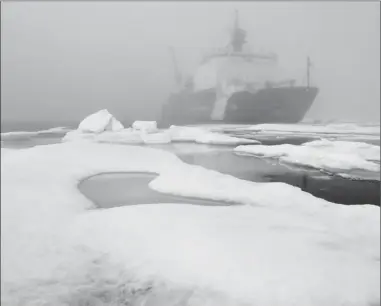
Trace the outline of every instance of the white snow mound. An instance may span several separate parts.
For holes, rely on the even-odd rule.
[[[105,131],[119,131],[125,128],[113,115],[109,113],[107,109],[103,109],[86,117],[79,125],[78,128],[79,131],[87,133],[101,133]]]

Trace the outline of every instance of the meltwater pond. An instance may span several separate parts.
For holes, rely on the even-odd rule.
[[[142,204],[174,203],[178,203],[208,206],[226,206],[235,204],[225,202],[178,196],[160,193],[149,188],[148,184],[158,175],[150,173],[142,173],[106,173],[95,175],[84,180],[78,185],[79,190],[99,208],[109,208],[129,205]]]

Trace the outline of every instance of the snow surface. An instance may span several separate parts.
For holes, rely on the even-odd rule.
[[[186,164],[169,152],[136,146],[124,146],[83,142],[68,142],[19,150],[4,150],[6,158],[1,158],[1,234],[2,242],[1,297],[3,305],[120,305],[124,304],[165,306],[180,305],[207,305],[211,306],[240,305],[282,306],[363,305],[380,304],[380,207],[369,205],[347,206],[330,203],[283,183],[253,183],[199,167]],[[159,173],[158,177],[150,183],[150,187],[162,192],[221,200],[241,202],[248,205],[223,207],[206,207],[178,204],[141,205],[89,211],[92,205],[76,188],[79,181],[95,173],[135,171]]]
[[[86,133],[100,133],[106,131],[121,131],[124,127],[116,118],[105,109],[103,109],[86,117],[83,121],[79,124],[78,129],[79,130]]]
[[[358,169],[369,171],[380,172],[380,147],[375,145],[359,142],[334,141],[324,140],[316,140],[299,146],[287,144],[268,146],[259,145],[253,146],[239,146],[233,150],[238,153],[245,153],[272,158],[277,158],[282,161],[294,164],[303,165],[334,172],[347,170]]]

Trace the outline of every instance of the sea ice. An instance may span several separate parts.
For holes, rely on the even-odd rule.
[[[369,171],[380,172],[380,167],[379,163],[380,159],[380,146],[372,145],[366,143],[356,142],[317,140],[299,146],[287,144],[268,146],[259,145],[253,146],[239,146],[235,148],[235,152],[249,154],[271,158],[276,158],[285,162],[312,167],[329,171],[338,172],[348,170],[359,169]]]
[[[18,150],[6,150],[6,158],[1,158],[1,235],[2,240],[1,305],[120,305],[124,304],[165,306],[184,305],[235,306],[252,305],[273,306],[294,305],[298,306],[347,305],[365,306],[380,303],[380,218],[379,207],[370,205],[347,206],[330,203],[283,183],[253,183],[199,167],[186,164],[169,152],[144,147],[80,142],[69,142]],[[155,190],[174,194],[238,202],[246,205],[223,207],[206,207],[178,204],[139,205],[97,210],[77,189],[78,182],[86,177],[104,172],[130,172],[152,172],[160,175],[149,184]]]

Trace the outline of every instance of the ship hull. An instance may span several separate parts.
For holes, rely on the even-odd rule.
[[[166,126],[171,125],[207,124],[216,123],[241,124],[280,123],[296,123],[301,121],[312,105],[318,93],[318,88],[314,87],[281,87],[279,88],[268,88],[260,90],[255,93],[251,93],[247,91],[236,92],[228,99],[224,114],[223,119],[217,120],[212,120],[212,114],[216,99],[216,94],[215,90],[208,90],[196,92],[183,92],[171,95],[167,104],[165,104],[162,110],[161,124]]]

